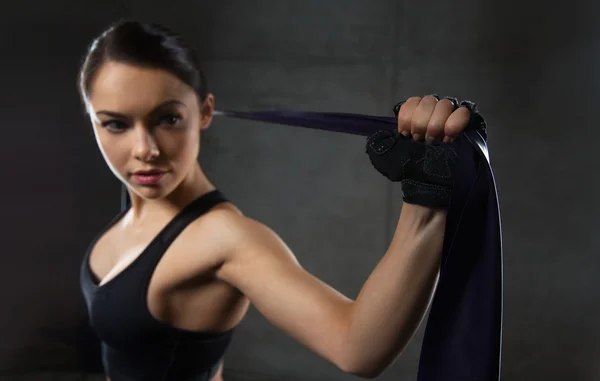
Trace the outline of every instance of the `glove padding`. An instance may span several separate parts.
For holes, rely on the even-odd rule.
[[[453,173],[456,162],[457,155],[447,143],[427,143],[413,140],[400,134],[397,130],[392,131],[378,131],[367,139],[366,151],[372,164],[379,172],[392,181],[401,182],[404,202],[432,207],[443,208],[449,206],[453,185]]]

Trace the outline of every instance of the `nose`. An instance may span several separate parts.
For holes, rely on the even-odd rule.
[[[157,142],[155,138],[150,131],[143,127],[136,128],[134,147],[133,152],[135,158],[141,161],[151,161],[155,159],[160,155],[160,151]]]

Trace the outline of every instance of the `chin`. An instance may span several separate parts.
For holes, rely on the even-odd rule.
[[[135,189],[136,193],[141,197],[145,199],[152,200],[163,198],[169,194],[165,188],[157,186],[156,187],[140,186],[136,186]]]

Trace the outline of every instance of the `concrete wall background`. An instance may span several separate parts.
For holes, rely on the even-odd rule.
[[[251,109],[288,108],[322,111],[342,111],[389,115],[396,100],[434,92],[476,100],[490,127],[490,148],[501,203],[505,253],[505,307],[503,380],[588,380],[600,378],[600,331],[597,326],[600,316],[597,299],[600,239],[597,233],[600,179],[597,169],[598,110],[600,32],[595,21],[598,5],[591,1],[577,0],[551,7],[545,2],[499,2],[335,1],[177,1],[168,5],[138,1],[64,1],[15,3],[2,14],[2,99],[3,135],[2,161],[8,170],[2,182],[4,254],[0,256],[0,300],[4,301],[0,324],[0,370],[78,367],[83,362],[76,332],[86,319],[77,283],[79,261],[91,238],[118,210],[119,186],[103,163],[77,99],[75,83],[79,61],[91,39],[109,23],[124,16],[159,22],[181,32],[198,49],[219,108]],[[400,191],[375,173],[365,157],[361,137],[248,122],[217,119],[207,134],[201,161],[211,177],[245,212],[272,227],[283,237],[309,271],[353,298],[385,250],[401,206]],[[252,310],[238,332],[226,361],[227,380],[353,380],[278,331]],[[379,380],[415,380],[422,329],[404,354]]]

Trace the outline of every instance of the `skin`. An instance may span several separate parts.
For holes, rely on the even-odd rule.
[[[269,227],[245,215],[231,203],[223,203],[194,221],[171,245],[159,263],[151,280],[147,298],[149,310],[155,318],[175,327],[192,330],[220,332],[233,328],[242,320],[251,303],[274,325],[345,372],[366,378],[376,377],[396,359],[407,345],[423,318],[437,284],[446,215],[444,211],[404,203],[391,244],[355,299],[350,299],[303,269],[290,249]],[[202,132],[211,125],[215,97],[211,95],[201,102],[192,89],[167,72],[107,61],[93,80],[88,97],[88,109],[98,146],[110,169],[129,189],[133,208],[96,243],[90,258],[91,271],[102,285],[110,281],[136,258],[155,236],[183,207],[196,198],[216,188],[207,178],[197,160]],[[428,97],[411,97],[400,109],[397,128],[403,133],[419,139],[448,141],[457,137],[469,123],[469,111],[463,107],[454,111],[451,102]],[[132,171],[159,168],[167,171],[158,185],[144,186],[135,181]],[[223,381],[220,370],[212,381]]]

